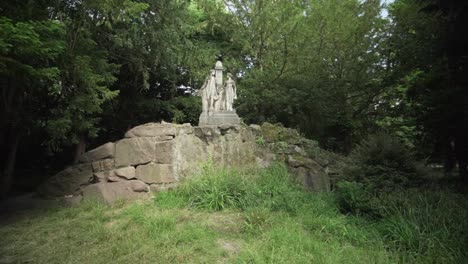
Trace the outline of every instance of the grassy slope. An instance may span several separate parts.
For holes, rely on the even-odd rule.
[[[284,167],[275,166],[267,170],[248,169],[240,171],[217,170],[207,165],[203,177],[196,177],[176,191],[157,194],[154,201],[126,204],[122,202],[110,207],[91,202],[85,203],[78,207],[35,213],[27,219],[0,228],[0,263],[229,263],[396,263],[400,262],[415,263],[456,263],[459,250],[456,243],[451,247],[432,246],[422,254],[415,254],[409,249],[402,249],[398,239],[381,232],[395,219],[380,224],[355,217],[346,216],[339,213],[332,194],[309,194],[290,182]],[[396,228],[390,228],[394,233],[400,226],[397,221]],[[400,222],[410,221],[409,215]],[[397,238],[404,233],[397,233]]]

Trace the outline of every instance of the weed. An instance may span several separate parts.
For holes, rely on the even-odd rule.
[[[269,227],[269,219],[271,215],[271,212],[263,208],[256,208],[258,209],[253,209],[248,212],[245,213],[244,216],[243,231],[249,233],[254,234],[258,234],[263,232],[265,228]]]
[[[264,146],[266,143],[265,139],[261,136],[256,137],[256,141],[255,139],[256,144],[261,145],[259,146]]]

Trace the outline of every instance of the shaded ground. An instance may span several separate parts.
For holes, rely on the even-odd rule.
[[[57,200],[49,199],[44,199],[38,196],[34,193],[27,193],[19,195],[10,197],[6,200],[0,201],[0,225],[3,225],[18,221],[31,214],[32,211],[42,210],[59,207],[63,205],[63,203]]]

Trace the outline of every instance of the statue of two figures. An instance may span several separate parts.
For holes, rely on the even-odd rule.
[[[223,84],[223,66],[221,60],[216,62],[215,69],[211,70],[210,75],[204,83],[199,92],[202,98],[202,103],[203,111],[200,117],[199,125],[211,125],[230,124],[239,125],[240,120],[233,108],[234,99],[237,99],[236,90],[236,86],[231,74],[228,72],[228,79]]]

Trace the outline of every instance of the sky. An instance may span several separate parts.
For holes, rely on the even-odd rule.
[[[384,9],[381,13],[383,17],[387,17],[388,16],[388,12],[387,9]],[[389,4],[393,3],[395,0],[382,0],[383,3],[388,5]]]

